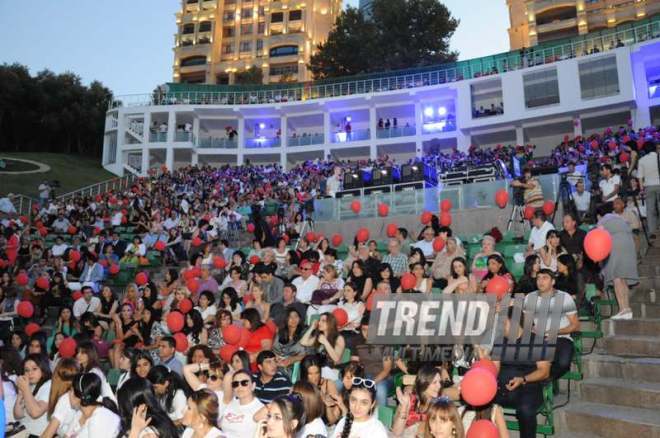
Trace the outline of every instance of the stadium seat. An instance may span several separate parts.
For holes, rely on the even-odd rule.
[[[378,418],[383,424],[387,429],[391,429],[395,412],[395,408],[387,406],[378,406]]]
[[[300,376],[300,362],[295,362],[293,365],[291,375],[291,380],[292,384],[294,384],[299,380]]]

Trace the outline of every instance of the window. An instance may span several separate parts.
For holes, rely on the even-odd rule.
[[[223,15],[223,21],[227,22],[230,21],[234,21],[235,19],[235,12],[233,11],[225,11]]]
[[[227,38],[236,36],[235,35],[235,28],[233,27],[224,27],[223,30],[223,37]]]
[[[302,18],[302,10],[291,10],[289,13],[289,21],[297,20],[301,20]]]
[[[525,103],[527,108],[531,108],[560,103],[558,85],[557,72],[555,68],[552,69],[525,74],[523,79],[525,98]]]
[[[292,46],[281,46],[270,49],[270,57],[277,57],[282,56],[297,55],[298,53],[298,46]]]
[[[258,23],[257,34],[261,35],[265,34],[265,22],[260,22]]]
[[[258,9],[258,16],[260,17],[264,17],[265,15],[265,7],[263,6],[259,6]]]
[[[279,23],[283,22],[284,18],[283,12],[277,12],[271,14],[271,23]]]
[[[234,45],[231,43],[227,43],[229,44],[223,44],[222,49],[222,54],[225,55],[229,55],[234,53]]]
[[[241,11],[241,18],[244,19],[251,19],[253,15],[253,10],[250,6],[250,8],[242,8]]]
[[[194,57],[189,57],[181,60],[180,66],[183,67],[192,66],[205,65],[207,61],[206,60],[206,56],[192,56]]]
[[[610,96],[618,94],[619,92],[618,74],[615,56],[609,56],[582,62],[579,63],[579,70],[581,93],[582,99],[586,99]]]
[[[477,81],[470,85],[472,105],[472,114],[473,118],[477,118],[501,115],[504,111],[503,97],[501,79],[494,79]]]
[[[199,0],[187,0],[186,3],[187,4],[197,4]]]
[[[212,23],[209,21],[204,21],[199,24],[199,32],[207,32],[211,31],[212,27]]]
[[[195,25],[191,23],[189,24],[185,24],[182,29],[182,34],[190,34],[195,32]]]
[[[297,76],[298,74],[298,63],[292,63],[290,64],[271,65],[269,73],[270,76],[288,75],[292,75]]]
[[[205,36],[206,37],[200,37],[197,42],[197,44],[209,44],[211,42],[209,37]]]
[[[241,27],[241,35],[251,35],[253,32],[253,25],[251,24],[242,24]]]
[[[259,53],[260,52],[263,50],[263,40],[259,39],[257,40],[256,41],[256,49]],[[260,55],[260,53],[257,54]]]
[[[249,52],[252,50],[251,47],[251,42],[249,41],[241,41],[240,44],[240,52]]]

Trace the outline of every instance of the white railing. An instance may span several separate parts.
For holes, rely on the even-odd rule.
[[[39,201],[30,197],[21,194],[17,194],[9,197],[16,210],[17,215],[25,215],[29,216],[31,214],[33,206],[39,203]]]
[[[64,201],[79,196],[94,196],[105,193],[111,190],[116,191],[120,191],[128,189],[137,177],[137,175],[129,174],[123,177],[111,179],[90,185],[59,196],[55,199]]]
[[[538,46],[529,50],[523,55],[520,51],[516,51],[439,66],[420,68],[418,72],[405,71],[368,75],[372,78],[360,79],[347,79],[342,82],[325,81],[293,84],[287,87],[267,86],[253,91],[191,92],[169,92],[116,96],[110,104],[110,108],[140,106],[193,104],[198,105],[238,105],[267,104],[382,92],[404,89],[431,86],[496,74],[503,72],[547,64],[615,49],[619,45],[627,46],[660,37],[660,18],[623,30],[615,30],[600,35],[576,38],[569,43],[547,47]],[[236,86],[237,91],[242,87]]]

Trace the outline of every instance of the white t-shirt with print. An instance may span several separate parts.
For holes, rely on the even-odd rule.
[[[226,434],[228,438],[236,438],[251,437],[254,435],[257,425],[253,418],[256,412],[264,406],[256,397],[249,403],[245,405],[241,405],[238,399],[234,398],[227,406],[223,402],[222,410],[223,414],[220,423],[221,430]]]
[[[224,438],[228,436],[224,434],[220,430],[214,427],[210,429],[204,437],[205,438]],[[186,428],[182,434],[182,438],[192,438],[194,434],[194,430],[191,428]]]

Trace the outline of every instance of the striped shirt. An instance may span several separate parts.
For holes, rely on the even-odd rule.
[[[257,373],[253,376],[256,383],[255,395],[262,403],[267,404],[271,402],[276,398],[280,396],[284,396],[288,394],[292,388],[292,384],[289,378],[285,374],[280,371],[279,370],[268,383],[263,383],[261,379],[261,374]]]

